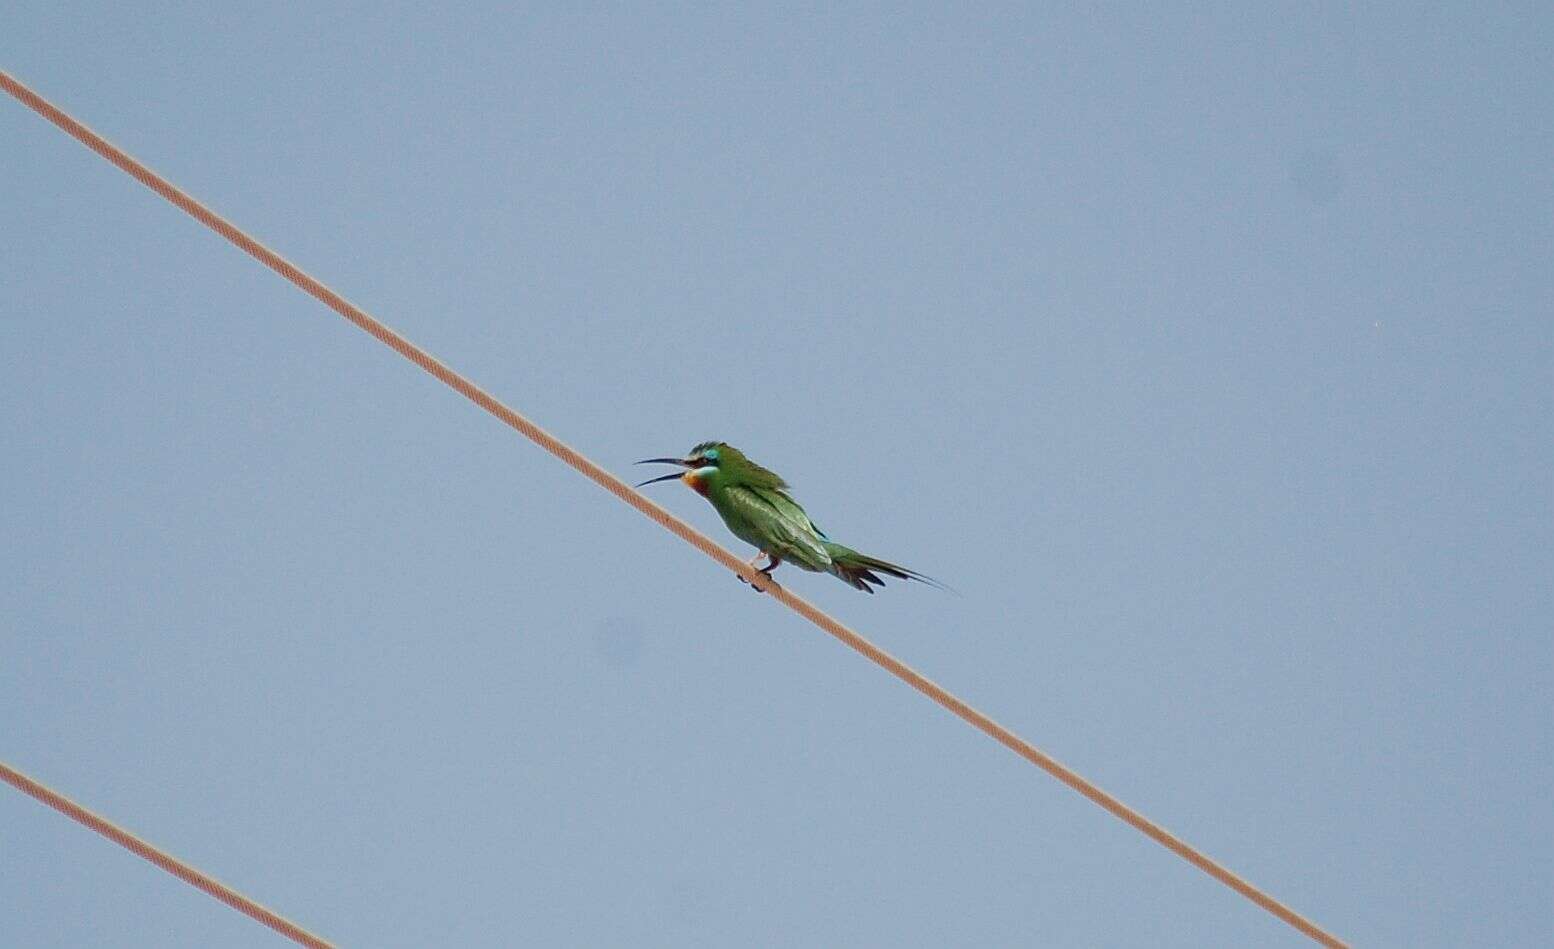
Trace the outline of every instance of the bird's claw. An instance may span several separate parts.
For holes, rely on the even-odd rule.
[[[736,573],[736,578],[743,584],[749,585],[753,591],[759,594],[766,592],[761,587],[753,583],[742,574]],[[763,571],[758,571],[770,581],[770,574]]]

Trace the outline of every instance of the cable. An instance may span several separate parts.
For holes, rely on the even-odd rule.
[[[74,138],[338,313],[635,509],[773,597],[803,617],[1009,749],[1318,943],[1331,947],[1344,947],[1344,943],[1023,739],[802,598],[784,588],[525,417],[505,405],[360,308],[284,259],[1,70],[0,87]]]
[[[311,949],[333,949],[333,945],[262,905],[125,830],[30,777],[0,762],[0,778],[24,793],[80,823],[295,942]]]

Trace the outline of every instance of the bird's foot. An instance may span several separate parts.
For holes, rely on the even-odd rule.
[[[771,573],[782,563],[781,559],[763,552],[747,562],[748,567],[755,568],[757,563],[763,556],[767,558],[767,565],[756,570],[757,573],[766,578],[769,585],[776,583],[771,578]],[[741,574],[736,574],[737,579],[741,582],[750,585],[755,592],[762,593],[766,591]]]
[[[775,569],[781,561],[762,551],[746,562],[749,567],[756,568],[757,563],[764,557],[768,562],[766,566],[758,569],[757,572],[770,578],[771,571]],[[761,588],[752,583],[742,574],[736,573],[736,578],[742,583],[748,584],[758,593],[763,592]]]

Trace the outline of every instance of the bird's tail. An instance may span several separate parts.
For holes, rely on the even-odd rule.
[[[948,591],[948,587],[932,578],[911,569],[863,554],[833,542],[826,541],[825,546],[832,560],[827,571],[858,589],[872,594],[875,586],[885,586],[879,574],[903,580],[913,580],[931,585]]]

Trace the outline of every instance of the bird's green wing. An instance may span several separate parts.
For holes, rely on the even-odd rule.
[[[801,507],[780,490],[737,485],[724,492],[724,498],[732,513],[748,524],[759,538],[743,537],[748,541],[777,556],[813,570],[825,570],[832,560],[821,537]]]
[[[786,520],[805,532],[822,539],[826,536],[815,526],[801,506],[784,490],[751,486],[746,487],[772,507]]]

